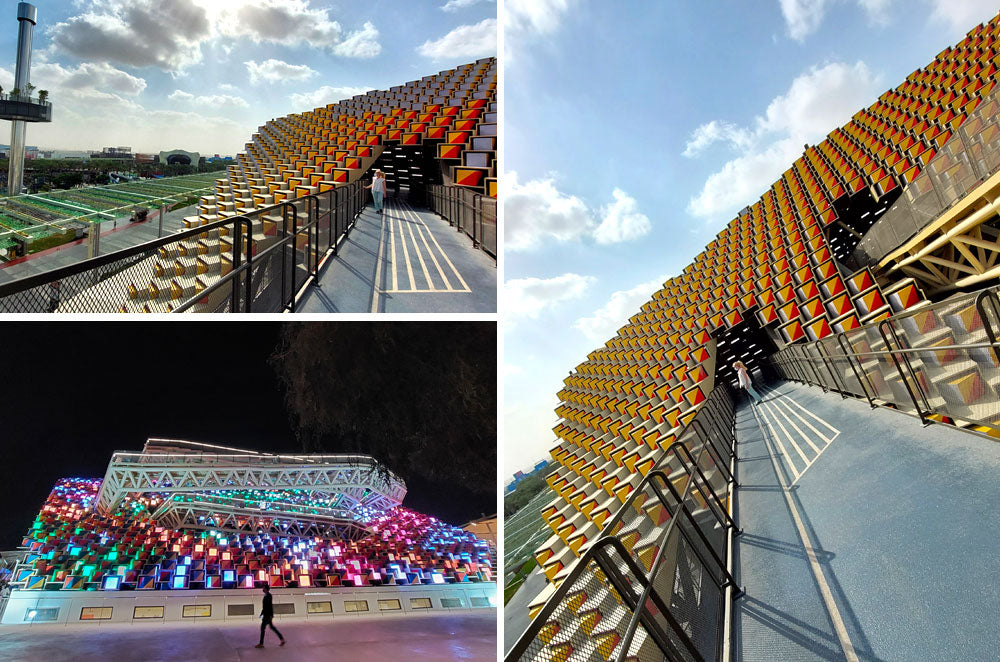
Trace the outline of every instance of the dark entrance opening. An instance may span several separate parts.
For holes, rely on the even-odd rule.
[[[876,199],[872,194],[871,189],[867,187],[852,196],[843,196],[832,204],[838,220],[826,226],[824,230],[830,250],[837,262],[844,265],[850,273],[863,267],[852,254],[862,238],[872,226],[893,204],[902,192],[901,186]]]
[[[171,155],[167,157],[167,165],[190,165],[191,161],[190,157],[186,155]]]
[[[730,329],[723,328],[711,335],[717,342],[715,382],[728,384],[738,388],[736,372],[732,366],[734,361],[741,360],[747,367],[752,380],[762,379],[767,383],[778,376],[765,360],[777,351],[777,347],[768,330],[760,327],[755,307],[743,313],[744,320]]]
[[[381,169],[386,175],[387,193],[393,193],[408,200],[413,205],[426,206],[425,189],[431,185],[443,183],[441,167],[435,156],[431,146],[415,146],[387,145],[368,172],[373,173],[375,169]]]

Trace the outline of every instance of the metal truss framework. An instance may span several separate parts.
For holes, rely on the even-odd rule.
[[[241,508],[210,503],[168,500],[161,505],[153,515],[158,524],[173,529],[207,529],[246,534],[264,533],[304,537],[320,536],[344,540],[357,540],[369,533],[364,526],[352,519],[310,514],[297,514],[279,510],[262,511],[250,508]]]
[[[112,457],[96,500],[96,511],[105,514],[113,513],[127,496],[155,495],[164,500],[152,516],[166,526],[177,528],[208,528],[238,532],[266,531],[292,535],[334,535],[352,539],[364,534],[363,516],[399,505],[406,494],[405,483],[367,455],[275,455],[192,442],[156,439],[148,441],[142,453],[117,452]],[[239,494],[247,490],[266,492],[268,498],[259,500]]]
[[[996,227],[1000,208],[1000,173],[996,173],[969,195],[911,240],[881,261],[879,265],[892,271],[898,270],[916,279],[933,294],[971,286],[1000,276],[1000,228]]]

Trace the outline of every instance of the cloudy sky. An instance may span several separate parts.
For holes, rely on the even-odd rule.
[[[27,143],[45,148],[82,149],[127,145],[140,152],[179,148],[210,154],[237,154],[258,126],[272,118],[306,110],[373,89],[382,89],[497,53],[497,8],[494,0],[369,0],[365,2],[306,0],[86,0],[38,2],[31,81],[39,89],[47,89],[54,106],[53,123],[29,126]],[[7,92],[12,88],[17,33],[16,0],[0,0],[0,83]],[[8,143],[10,134],[2,134],[0,143]]]
[[[666,279],[679,273],[744,205],[754,202],[800,154],[804,144],[816,142],[963,36],[971,27],[995,15],[1000,6],[989,0],[762,0],[758,2],[600,2],[596,0],[506,0],[504,31],[505,85],[505,271],[504,275],[505,477],[547,455],[554,441],[556,394],[567,374],[612,336]]]

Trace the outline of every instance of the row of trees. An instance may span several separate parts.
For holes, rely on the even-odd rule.
[[[31,192],[42,192],[52,190],[73,188],[82,184],[89,185],[103,185],[111,183],[111,174],[115,173],[141,177],[151,177],[155,175],[172,176],[221,171],[228,165],[224,162],[186,165],[150,164],[114,159],[33,159],[25,162],[25,182]],[[8,159],[0,159],[0,181],[6,181]]]

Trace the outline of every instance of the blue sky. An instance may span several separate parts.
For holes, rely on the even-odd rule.
[[[39,2],[31,80],[38,89],[48,89],[55,110],[52,124],[29,126],[27,142],[45,148],[86,149],[123,145],[142,151],[180,148],[210,154],[237,154],[259,125],[274,117],[307,110],[372,89],[382,89],[497,53],[497,6],[493,0],[370,0],[365,2],[302,0],[105,0]],[[0,83],[8,92],[12,86],[17,33],[15,0],[1,0],[0,11]]]
[[[666,279],[679,273],[742,207],[755,201],[802,152],[803,145],[815,143],[960,38],[975,25],[994,16],[1000,6],[981,0],[783,0],[695,2],[599,2],[591,0],[508,0],[504,5],[505,112],[504,243],[504,476],[529,467],[552,447],[557,392],[567,374],[612,336]]]

